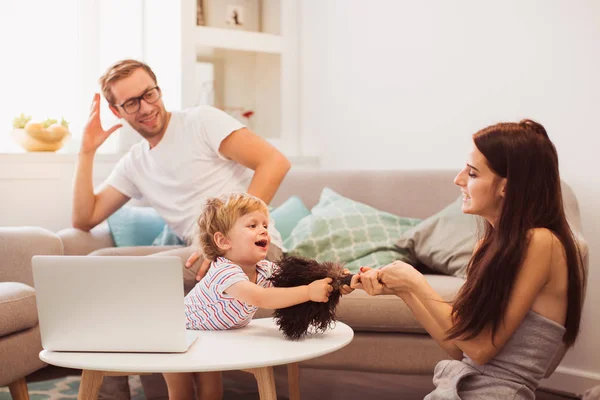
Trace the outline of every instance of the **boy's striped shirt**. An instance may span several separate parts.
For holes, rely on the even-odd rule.
[[[223,330],[242,327],[247,325],[257,311],[258,307],[244,303],[224,293],[232,285],[241,281],[250,281],[240,266],[223,257],[218,257],[211,265],[207,274],[189,293],[185,298],[186,329],[199,330]],[[268,260],[262,260],[257,263],[257,285],[267,288],[273,286],[268,279],[277,266]]]

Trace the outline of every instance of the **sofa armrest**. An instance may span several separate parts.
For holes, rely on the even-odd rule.
[[[94,251],[104,248],[115,247],[114,242],[110,233],[107,223],[103,223],[88,232],[73,228],[69,228],[61,230],[57,234],[64,246],[64,255],[87,255]]]
[[[63,246],[61,241],[56,234],[46,229],[37,227],[0,227],[0,282],[20,282],[33,287],[33,277],[32,273],[31,260],[34,255],[63,255]]]
[[[35,327],[38,322],[38,318],[35,294],[35,290],[30,286],[16,282],[0,282],[0,337],[5,336],[27,329]]]
[[[573,232],[576,240],[576,244],[578,248],[583,264],[583,268],[587,277],[589,273],[589,248],[587,240],[583,236],[583,235],[580,231],[574,230]],[[553,359],[544,376],[544,378],[550,377],[562,361],[568,350],[563,344],[557,352]],[[588,283],[586,279],[585,285],[587,289]]]

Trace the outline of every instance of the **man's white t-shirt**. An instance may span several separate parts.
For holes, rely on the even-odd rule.
[[[143,140],[131,147],[130,151],[121,158],[108,178],[106,183],[130,198],[143,199],[152,206],[178,236],[188,243],[192,242],[198,215],[207,197],[219,196],[231,192],[246,192],[253,175],[253,171],[219,153],[220,144],[229,134],[244,127],[241,123],[221,110],[208,106],[200,106],[172,113],[165,135],[154,148],[150,149],[148,141]],[[273,243],[282,249],[281,237],[271,222],[269,229]]]

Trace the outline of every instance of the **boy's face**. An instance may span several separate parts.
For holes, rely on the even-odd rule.
[[[236,263],[252,265],[266,258],[271,239],[268,230],[268,224],[269,222],[268,215],[261,211],[255,211],[238,218],[234,225],[226,236],[229,241],[230,247],[225,256]]]

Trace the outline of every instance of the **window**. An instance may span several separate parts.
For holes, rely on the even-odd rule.
[[[78,44],[78,0],[3,0],[0,4],[0,52],[3,56],[0,71],[0,89],[2,93],[0,103],[0,151],[6,151],[15,147],[10,137],[13,118],[23,113],[37,120],[52,118],[59,120],[63,117],[68,121],[72,132],[80,132],[82,125],[79,103],[80,104]]]

